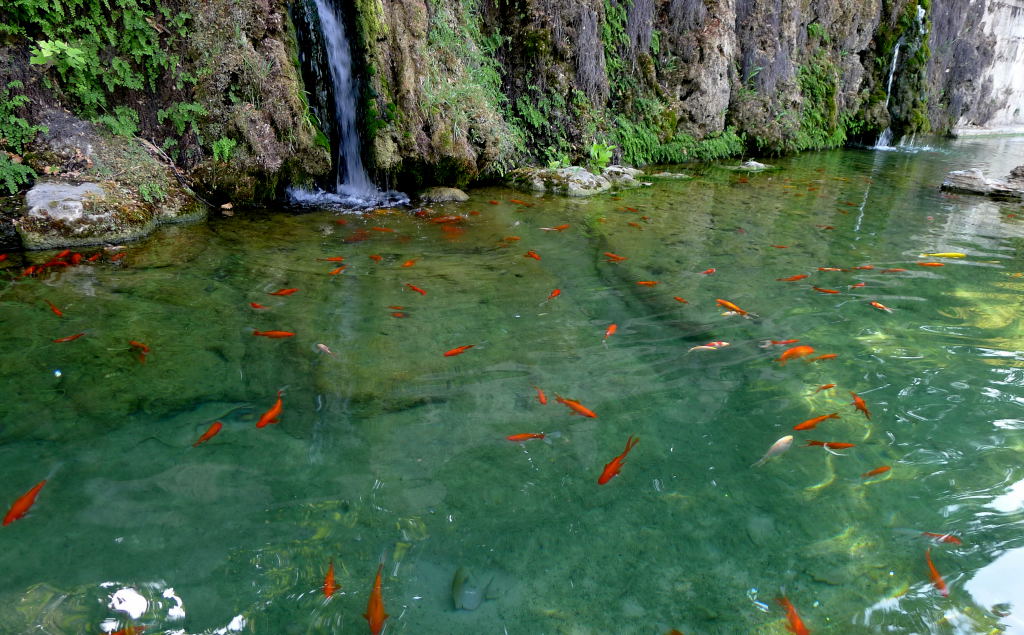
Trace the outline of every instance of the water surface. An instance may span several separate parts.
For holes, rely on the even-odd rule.
[[[436,206],[427,216],[463,215],[462,223],[435,223],[398,209],[364,216],[270,211],[172,228],[95,261],[36,277],[20,277],[21,266],[51,260],[53,252],[8,258],[0,288],[0,466],[0,504],[8,505],[39,481],[49,479],[29,514],[0,530],[0,621],[10,633],[100,633],[143,624],[147,633],[368,633],[363,614],[378,562],[383,562],[387,633],[753,633],[785,633],[785,614],[774,600],[785,593],[813,633],[1024,633],[1024,507],[1024,328],[1024,210],[1018,205],[940,193],[937,186],[946,170],[977,166],[999,176],[1024,159],[1024,139],[973,140],[912,151],[842,150],[771,161],[778,169],[749,174],[711,166],[674,167],[692,179],[653,179],[649,187],[583,200],[531,196],[499,188],[475,190],[469,203]],[[493,595],[474,611],[454,610],[451,583],[462,566]],[[775,363],[783,348],[763,342],[788,338],[838,358]],[[640,438],[619,474],[603,486],[596,478],[632,435]],[[759,468],[750,467],[776,439],[794,434],[793,448]],[[281,390],[283,411],[278,424],[255,428]],[[837,455],[804,445],[808,439],[856,443]],[[950,589],[944,598],[929,580],[926,548]],[[555,394],[580,401],[599,416],[581,417],[554,400]],[[332,559],[340,591],[326,600],[320,587]],[[716,298],[730,300],[757,317],[724,316]],[[801,420],[839,412],[812,431],[792,432]],[[217,419],[223,431],[198,448],[191,445]],[[545,431],[549,438],[513,444],[506,435]],[[850,406],[850,390],[866,399],[871,420]],[[963,544],[930,542],[924,531],[958,536]],[[253,336],[253,329],[295,332],[280,339]],[[929,252],[964,252],[963,259],[918,256]],[[874,478],[860,475],[884,464],[893,469]],[[729,342],[717,350],[689,350],[712,341]],[[149,347],[144,364],[131,339]]]

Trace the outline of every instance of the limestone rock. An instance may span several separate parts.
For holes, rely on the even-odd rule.
[[[512,171],[507,176],[508,185],[514,188],[527,191],[545,192],[574,197],[581,197],[590,196],[607,191],[611,187],[611,183],[603,176],[595,175],[584,168],[576,166],[555,169],[523,167]]]
[[[90,196],[98,198],[104,198],[105,194],[102,188],[94,183],[75,184],[58,181],[38,181],[26,194],[26,204],[28,208],[28,215],[35,217],[49,217],[56,220],[71,221],[79,220],[83,216],[85,199]]]
[[[469,195],[457,188],[447,187],[432,187],[425,190],[419,194],[420,201],[425,204],[447,202],[464,202],[469,199]]]
[[[947,174],[942,184],[941,190],[960,193],[969,193],[987,195],[992,190],[982,171],[976,168],[967,170],[953,171]]]
[[[978,168],[966,170],[954,171],[947,174],[941,186],[941,190],[959,193],[977,194],[1004,199],[1019,199],[1024,198],[1024,166],[1019,166],[1010,172],[1006,180],[992,179],[986,178],[983,172]]]
[[[157,224],[156,214],[140,202],[134,201],[109,182],[103,187],[94,183],[76,184],[59,181],[39,182],[26,193],[27,214],[14,222],[26,249],[47,249],[132,240],[140,238],[151,232]]]
[[[638,169],[620,165],[610,165],[602,170],[601,176],[614,185],[620,187],[637,187],[642,184],[636,178],[644,175],[643,171]]]

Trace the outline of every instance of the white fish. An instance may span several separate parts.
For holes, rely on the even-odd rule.
[[[716,350],[730,345],[730,342],[720,341],[714,341],[704,345],[696,346],[689,349],[688,352],[691,352],[695,350]]]
[[[794,438],[792,435],[787,435],[775,441],[772,445],[760,460],[753,464],[751,467],[756,467],[762,465],[772,458],[789,450],[793,442]]]
[[[321,343],[317,343],[316,346],[318,349],[328,354],[333,356],[334,354],[333,353],[327,345]]]

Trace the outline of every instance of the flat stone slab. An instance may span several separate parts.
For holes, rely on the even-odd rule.
[[[79,220],[83,215],[85,197],[103,198],[105,194],[104,190],[98,185],[94,183],[75,184],[57,181],[42,181],[36,183],[26,194],[26,204],[29,216],[44,217],[68,221]]]
[[[601,176],[617,187],[638,187],[642,184],[636,178],[644,175],[643,171],[638,169],[620,165],[611,165],[602,170]]]

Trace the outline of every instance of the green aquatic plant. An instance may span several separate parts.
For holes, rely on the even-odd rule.
[[[589,149],[590,165],[593,170],[598,172],[609,165],[616,146],[610,145],[595,141],[591,145]]]

